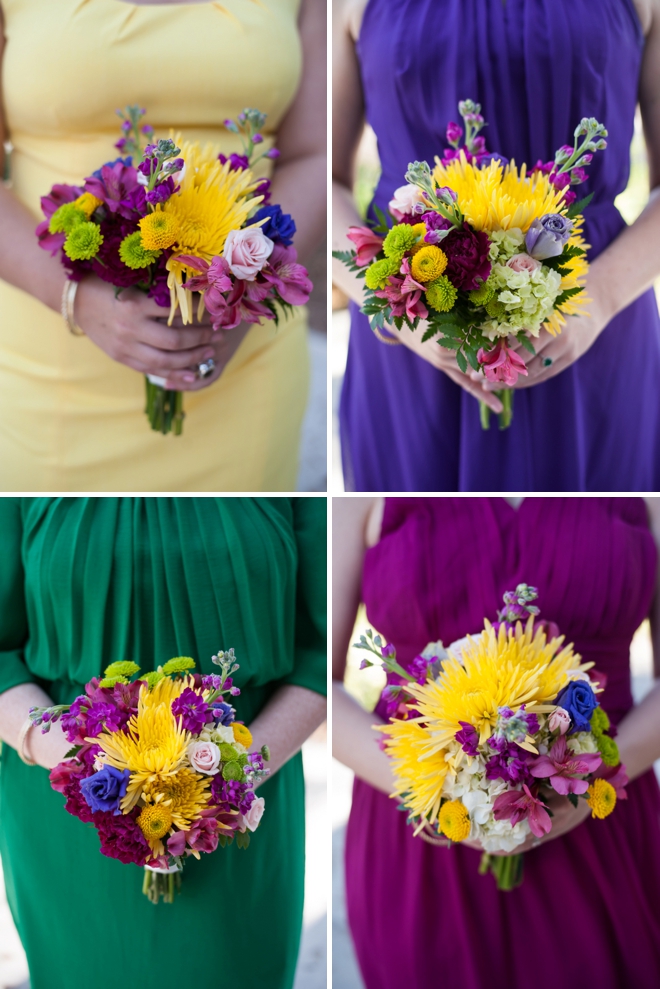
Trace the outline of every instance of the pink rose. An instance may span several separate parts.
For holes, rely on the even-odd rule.
[[[570,716],[566,710],[558,706],[552,713],[548,720],[548,726],[551,731],[559,730],[560,734],[564,735],[570,726]]]
[[[191,767],[197,772],[207,775],[213,775],[217,773],[220,760],[220,751],[218,747],[215,743],[208,741],[198,741],[189,744],[187,751]]]
[[[265,802],[264,798],[255,798],[250,807],[247,814],[241,816],[240,830],[244,830],[246,826],[252,832],[256,831],[264,812],[265,806]]]
[[[263,268],[271,254],[275,243],[264,234],[260,227],[251,227],[244,229],[230,231],[226,239],[223,254],[229,268],[237,278],[248,281],[253,281],[258,273]]]
[[[531,275],[542,266],[539,262],[526,253],[519,253],[509,259],[506,265],[516,272],[521,272],[526,271]]]
[[[425,209],[428,208],[422,195],[421,191],[418,187],[411,184],[407,184],[396,189],[393,196],[388,205],[391,212],[397,220],[401,221],[414,212],[416,203],[425,204]]]

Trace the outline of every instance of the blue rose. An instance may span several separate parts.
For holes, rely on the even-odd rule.
[[[113,811],[115,815],[120,813],[119,802],[126,792],[130,774],[128,769],[121,771],[111,766],[106,766],[100,771],[81,781],[80,786],[81,791],[92,812],[103,811]]]
[[[534,219],[527,232],[525,241],[527,251],[531,257],[539,261],[558,256],[562,254],[565,246],[570,237],[573,230],[573,222],[560,214],[547,214],[538,219]]]
[[[591,715],[598,704],[596,697],[589,683],[583,680],[570,681],[567,686],[559,693],[554,703],[562,707],[569,713],[572,723],[571,732],[589,731]]]
[[[251,222],[257,222],[267,217],[266,222],[261,226],[265,235],[275,242],[279,241],[285,246],[290,246],[293,242],[293,238],[296,232],[296,225],[291,215],[283,213],[279,204],[269,206],[262,206],[254,216]]]

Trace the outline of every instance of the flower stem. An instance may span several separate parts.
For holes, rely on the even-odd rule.
[[[184,415],[183,408],[183,393],[163,388],[153,383],[146,377],[146,404],[145,411],[152,429],[165,435],[171,432],[176,436],[181,435],[182,431]]]
[[[498,890],[505,891],[510,891],[521,885],[524,877],[524,856],[520,853],[507,856],[496,856],[483,852],[479,868],[479,874],[483,875],[490,871],[495,879]]]
[[[488,430],[490,426],[490,407],[484,402],[479,399],[479,404],[480,422],[483,430]]]
[[[502,402],[503,408],[502,412],[498,414],[499,422],[499,430],[508,429],[511,424],[513,416],[513,406],[514,394],[513,389],[506,389],[495,392]]]

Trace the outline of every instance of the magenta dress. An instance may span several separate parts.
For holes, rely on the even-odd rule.
[[[585,234],[593,261],[626,227],[613,201],[628,183],[630,151],[644,40],[632,0],[370,0],[365,10],[357,46],[367,118],[377,137],[382,173],[373,201],[383,211],[404,177],[409,162],[443,156],[447,122],[458,119],[457,101],[470,98],[481,103],[488,125],[483,132],[490,150],[529,164],[553,159],[557,147],[573,141],[572,132],[583,116],[596,117],[608,127],[608,148],[596,155],[579,194],[595,194],[585,214]],[[654,293],[650,289],[614,318],[581,359],[547,382],[516,392],[513,425],[507,430],[481,430],[477,400],[405,346],[385,346],[372,334],[366,318],[353,305],[347,364],[341,398],[340,419],[344,480],[348,491],[407,492],[557,491],[628,492],[660,490],[660,321]]]
[[[568,834],[526,854],[524,884],[513,892],[498,893],[492,876],[478,876],[479,852],[458,846],[446,850],[414,837],[395,801],[357,780],[347,833],[346,874],[348,916],[366,989],[586,989],[656,989],[660,984],[660,792],[652,769],[628,785],[628,797],[607,820],[588,820]],[[642,498],[527,498],[517,512],[500,498],[404,498],[387,500],[380,542],[366,554],[363,589],[369,622],[396,645],[398,658],[408,663],[431,640],[450,642],[481,628],[484,616],[494,618],[504,592],[523,580],[538,587],[541,615],[557,623],[585,660],[592,660],[609,679],[601,702],[615,723],[632,707],[628,653],[634,631],[649,612],[655,581],[657,555]]]

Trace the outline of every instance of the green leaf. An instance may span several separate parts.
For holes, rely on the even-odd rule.
[[[543,260],[542,264],[545,266],[565,274],[566,272],[561,272],[559,268],[572,258],[584,255],[586,253],[584,249],[576,245],[567,245],[564,249],[561,255],[549,258]]]
[[[580,286],[564,290],[556,299],[553,308],[557,309],[565,302],[572,297],[584,291]]]
[[[355,251],[332,251],[332,257],[333,257],[345,263],[349,263],[355,259],[356,253]]]
[[[572,793],[568,793],[567,795],[568,799],[573,806],[573,807],[577,808],[578,804],[578,798],[576,794]]]
[[[247,830],[244,834],[239,831],[235,831],[235,835],[237,847],[243,849],[248,849],[250,842],[250,834]]]
[[[376,233],[387,233],[392,226],[392,222],[388,216],[387,217],[378,206],[374,205],[373,208],[378,221],[378,225],[373,225],[372,228]]]
[[[82,749],[82,745],[75,745],[70,749],[69,749],[63,758],[65,759],[74,758],[81,749]]]
[[[465,346],[464,350],[470,365],[475,371],[479,371],[481,367],[478,360],[477,353],[477,349],[473,348],[474,347]]]
[[[518,342],[530,353],[535,356],[536,352],[535,349],[530,339],[523,333],[517,337]]]
[[[404,322],[403,317],[397,316],[398,317],[394,317],[393,321],[396,328],[400,331]]]
[[[441,337],[436,341],[439,345],[448,349],[457,350],[461,345],[461,341],[448,337]]]
[[[573,203],[569,208],[566,215],[569,219],[572,219],[584,211],[591,201],[593,197],[594,193],[592,193],[582,199]]]
[[[459,368],[463,373],[467,373],[467,368],[468,366],[466,358],[461,350],[457,350],[456,354],[456,358]]]

